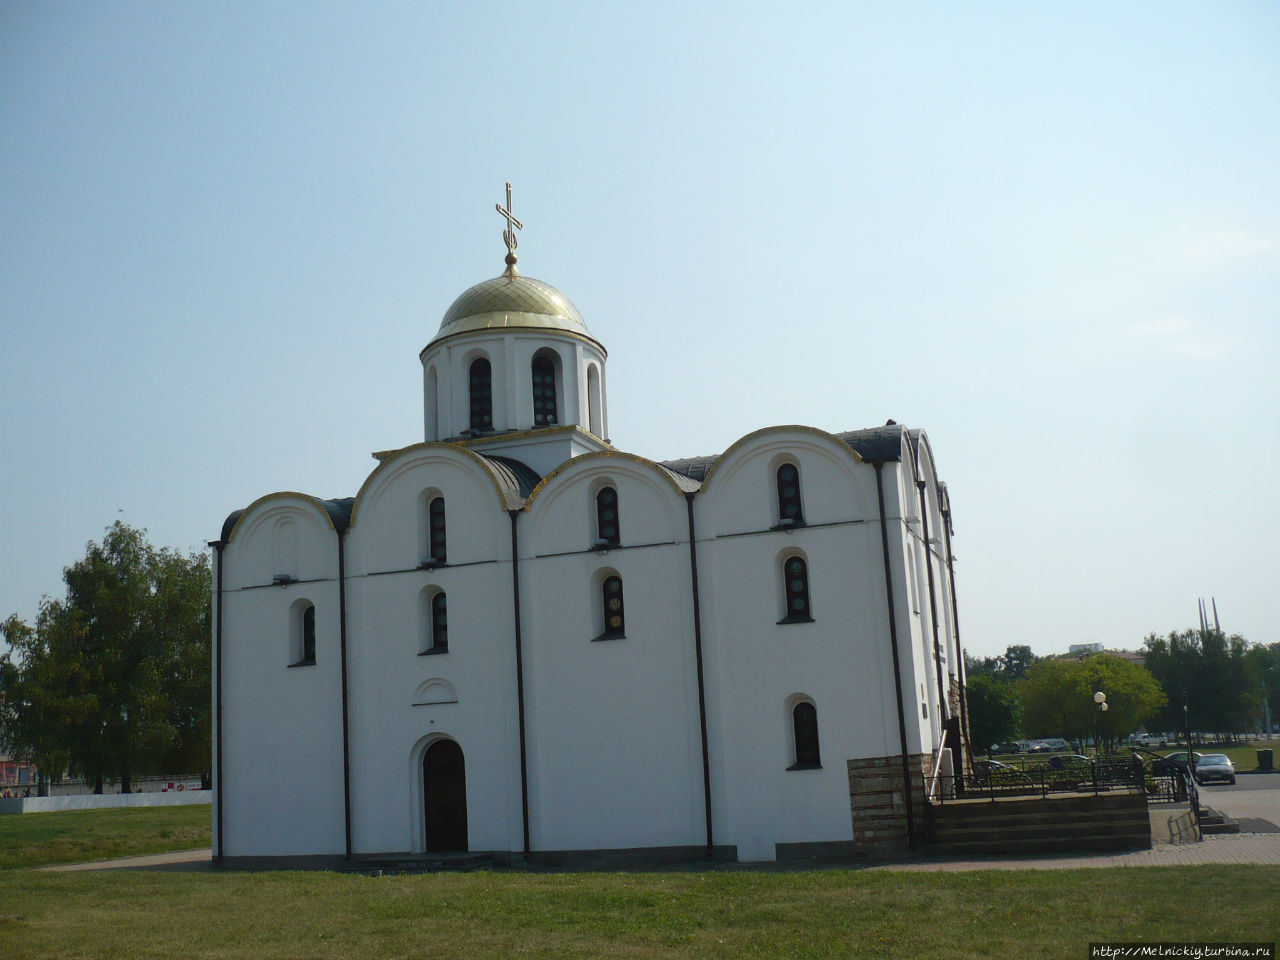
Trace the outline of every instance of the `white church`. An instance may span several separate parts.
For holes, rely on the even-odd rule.
[[[214,546],[214,858],[227,865],[339,866],[388,858],[484,856],[500,863],[568,864],[843,857],[914,842],[926,803],[923,772],[949,772],[961,762],[966,725],[952,558],[950,505],[924,432],[893,424],[837,434],[806,426],[765,426],[715,456],[657,462],[618,449],[609,438],[607,351],[563,292],[518,272],[508,184],[505,272],[458,295],[420,355],[424,387],[424,441],[383,453],[354,498],[324,501],[296,492],[270,493],[228,517]]]

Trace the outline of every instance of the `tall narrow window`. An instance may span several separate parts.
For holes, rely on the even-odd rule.
[[[779,623],[807,622],[812,620],[809,596],[807,565],[804,559],[798,556],[792,556],[785,559],[782,566],[782,571],[786,612]]]
[[[812,702],[801,701],[793,708],[792,717],[795,761],[788,769],[793,770],[821,768],[816,708]]]
[[[469,372],[470,404],[470,429],[478,431],[488,431],[493,429],[492,376],[491,365],[488,359],[479,358],[472,362]]]
[[[532,362],[532,374],[534,417],[534,426],[554,425],[558,422],[556,393],[557,391],[555,366],[551,359],[544,355],[537,355]]]
[[[442,564],[447,563],[446,538],[445,502],[443,497],[437,497],[431,500],[429,507],[429,554],[430,562],[434,564]]]
[[[779,525],[790,526],[804,524],[803,512],[800,491],[798,467],[792,463],[783,463],[776,472],[779,519]]]
[[[423,653],[433,654],[444,653],[448,651],[448,623],[446,594],[441,591],[432,596],[430,603],[430,620],[427,631],[429,643]]]
[[[620,531],[617,490],[612,487],[604,487],[596,495],[597,519],[597,544],[601,545],[616,546],[620,544]]]
[[[316,661],[316,622],[314,605],[306,601],[298,601],[293,608],[293,622],[294,638],[292,646],[293,654],[292,666],[313,665]]]
[[[604,630],[598,639],[621,638],[625,633],[625,618],[622,581],[620,577],[614,575],[605,578],[602,584],[601,596],[603,607]]]

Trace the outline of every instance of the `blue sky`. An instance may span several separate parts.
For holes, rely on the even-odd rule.
[[[146,528],[157,545],[201,548],[229,512],[274,489],[351,496],[374,464],[368,453],[421,440],[420,350],[459,291],[500,271],[503,181],[514,182],[522,271],[564,289],[609,350],[610,419],[615,445],[657,459],[713,453],[760,425],[800,422],[835,431],[896,421],[926,428],[954,499],[962,639],[980,656],[1023,642],[1046,654],[1080,641],[1137,648],[1145,634],[1192,625],[1198,596],[1216,596],[1225,628],[1262,643],[1280,640],[1276,560],[1280,318],[1280,6],[1270,2],[738,5],[664,4],[48,3],[0,1],[0,201],[0,615],[34,616],[41,594],[61,594],[60,572],[117,517]]]

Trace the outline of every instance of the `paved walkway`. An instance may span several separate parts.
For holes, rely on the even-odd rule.
[[[54,872],[66,872],[94,870],[149,869],[178,870],[196,871],[213,869],[211,848],[194,850],[180,851],[153,855],[132,857],[109,860],[46,866],[35,868],[41,871]]]
[[[1158,843],[1150,850],[1111,854],[1091,854],[1068,856],[941,858],[923,858],[901,862],[876,864],[850,863],[852,867],[863,869],[903,871],[1028,870],[1223,864],[1256,864],[1280,866],[1280,834],[1243,834],[1209,835],[1202,842],[1184,844]],[[210,871],[214,869],[209,848],[163,854],[87,863],[57,865],[37,868],[44,871],[57,872],[89,870],[159,870]],[[826,862],[823,867],[840,867],[838,863]]]

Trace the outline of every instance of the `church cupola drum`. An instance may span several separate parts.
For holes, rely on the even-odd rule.
[[[521,275],[516,267],[516,229],[523,225],[511,215],[511,189],[507,183],[507,206],[496,205],[508,222],[504,235],[508,250],[504,273],[466,289],[447,310],[437,333],[420,354],[424,376],[424,420],[426,441],[483,441],[486,452],[513,440],[527,448],[530,431],[554,431],[558,435],[584,433],[597,441],[586,446],[597,450],[608,436],[605,367],[607,351],[590,333],[580,313],[566,295],[548,283]]]

